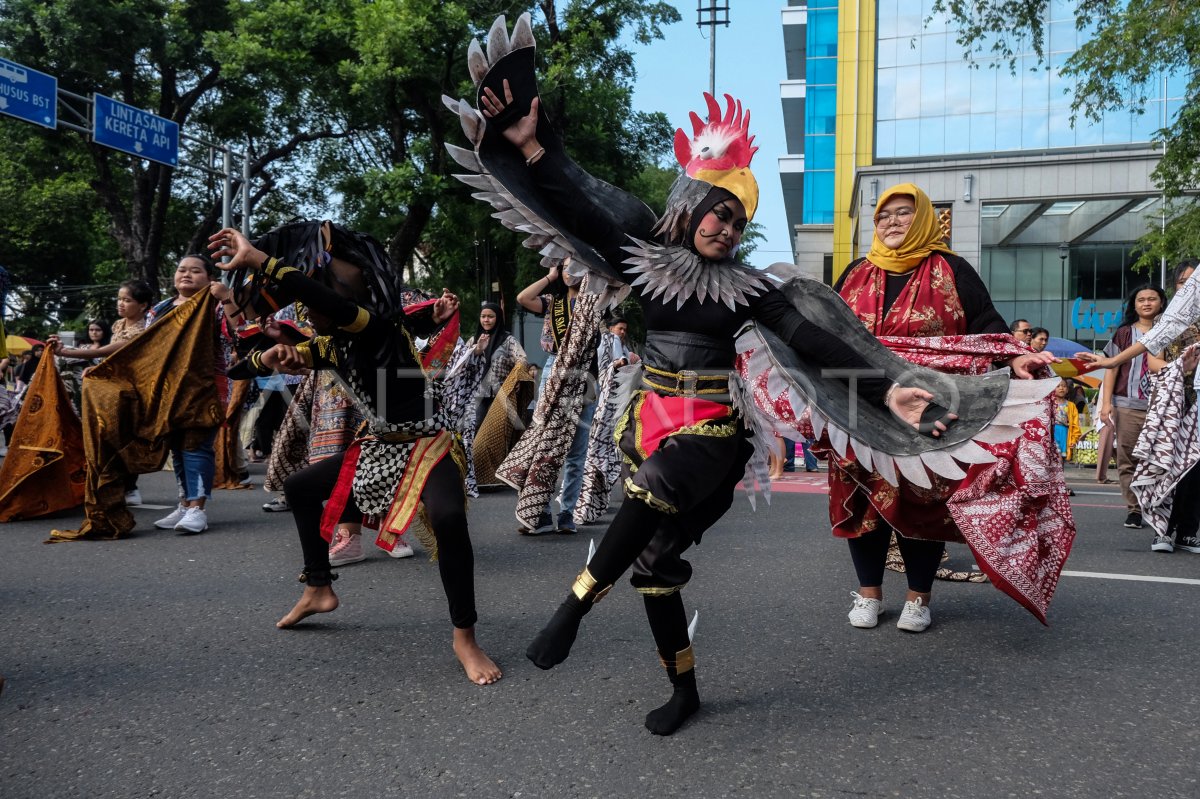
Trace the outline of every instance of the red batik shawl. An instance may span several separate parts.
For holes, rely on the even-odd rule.
[[[914,269],[906,285],[885,315],[883,309],[887,272],[868,261],[862,261],[851,269],[840,291],[842,297],[870,331],[877,336],[943,336],[964,334],[968,326],[957,290],[952,268],[941,254],[934,253]]]
[[[1045,415],[1025,423],[1023,437],[1001,445],[981,444],[999,458],[995,463],[971,465],[965,478],[955,481],[931,475],[932,488],[922,489],[902,480],[899,489],[851,459],[840,459],[830,452],[830,517],[835,537],[855,537],[878,528],[881,518],[907,538],[967,542],[980,565],[994,583],[1045,622],[1045,614],[1075,535],[1074,523],[1051,430],[1050,402],[1047,398]],[[1009,360],[1028,351],[1007,334],[962,335],[967,326],[949,265],[936,253],[921,264],[886,315],[882,314],[883,271],[866,262],[855,268],[843,285],[841,295],[888,349],[914,363],[950,373],[980,374],[992,368],[993,362]],[[941,331],[940,337],[922,332]]]

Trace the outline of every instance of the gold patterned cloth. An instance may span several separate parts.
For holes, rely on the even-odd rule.
[[[84,448],[88,467],[84,503],[86,518],[79,530],[52,530],[49,541],[120,538],[134,527],[135,519],[124,503],[125,477],[160,470],[173,444],[188,449],[196,447],[224,420],[224,411],[213,376],[215,371],[213,298],[208,291],[201,291],[95,367],[84,380],[83,403]]]
[[[489,485],[498,483],[495,472],[524,432],[523,413],[533,399],[536,388],[528,363],[522,358],[510,371],[500,388],[474,438],[472,450],[476,485]]]
[[[82,425],[52,357],[42,357],[26,394],[0,473],[0,522],[37,517],[78,506],[84,499],[85,464]]]
[[[239,430],[244,410],[244,404],[249,391],[251,380],[231,381],[231,395],[225,411],[223,423],[214,442],[215,468],[213,483],[213,489],[240,490],[251,489],[251,484],[242,482],[245,473],[242,460]]]

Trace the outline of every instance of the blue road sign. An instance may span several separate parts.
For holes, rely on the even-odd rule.
[[[53,129],[57,127],[57,78],[24,66],[15,62],[0,58],[0,113]]]
[[[140,157],[174,167],[178,164],[179,127],[177,123],[100,94],[94,94],[93,99],[93,139],[96,143]]]

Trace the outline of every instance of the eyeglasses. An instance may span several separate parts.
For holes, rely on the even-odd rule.
[[[884,226],[894,219],[900,224],[902,224],[910,220],[916,210],[910,207],[897,209],[894,213],[885,211],[878,214],[874,217],[874,221],[877,226]]]
[[[1024,328],[1013,331],[1014,335],[1026,335],[1032,333],[1032,328]]]

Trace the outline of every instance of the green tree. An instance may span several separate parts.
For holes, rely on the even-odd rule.
[[[1200,107],[1195,100],[1200,89],[1200,4],[1175,0],[1076,0],[1074,11],[1076,29],[1091,32],[1090,38],[1062,64],[1061,74],[1074,83],[1073,122],[1081,117],[1098,122],[1105,112],[1122,109],[1144,114],[1148,99],[1155,96],[1162,74],[1181,75],[1188,81],[1181,109],[1158,134],[1166,151],[1153,175],[1169,201],[1175,201],[1167,232],[1155,230],[1144,237],[1138,266],[1156,266],[1162,256],[1172,261],[1200,252],[1200,208],[1180,199],[1200,185]],[[1018,52],[1034,52],[1042,65],[1046,65],[1046,29],[1050,0],[936,0],[931,11],[948,14],[958,31],[956,40],[970,59],[984,54],[1005,60],[1015,72]]]
[[[335,134],[331,129],[310,124],[311,118],[295,105],[271,102],[273,98],[287,99],[304,77],[279,64],[254,76],[226,76],[213,45],[232,33],[249,6],[220,0],[130,0],[113,4],[83,0],[0,0],[0,52],[57,76],[61,87],[81,94],[102,93],[177,122],[185,132],[246,143],[252,155],[252,174],[261,175],[270,163],[291,157],[307,142]],[[160,257],[166,252],[182,253],[188,239],[169,235],[178,172],[164,165],[133,158],[85,141],[72,132],[57,133],[87,155],[91,163],[89,183],[108,219],[109,231],[131,274],[158,285]],[[212,198],[193,186],[180,193],[199,206],[212,206]],[[193,245],[208,231],[196,231],[195,208],[188,229]],[[186,158],[203,160],[202,146],[191,149]]]

